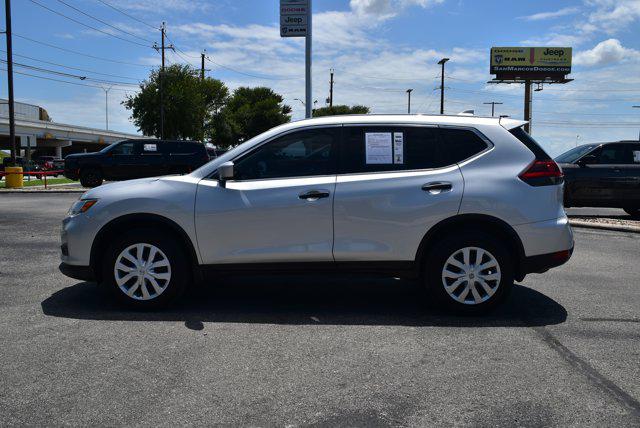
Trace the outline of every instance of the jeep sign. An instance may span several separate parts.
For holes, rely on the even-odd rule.
[[[565,75],[571,73],[572,48],[568,47],[536,47],[532,48],[516,47],[492,47],[490,55],[490,74],[510,74],[527,73],[528,75],[537,74],[541,77],[545,77],[551,75]]]
[[[309,4],[308,0],[280,0],[280,31],[281,37],[303,37],[307,36],[308,30],[308,26]]]

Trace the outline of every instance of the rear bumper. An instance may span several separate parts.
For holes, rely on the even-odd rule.
[[[71,265],[63,262],[59,265],[59,269],[61,273],[68,277],[81,280],[88,281],[94,281],[95,277],[93,272],[90,266],[83,266]]]
[[[527,257],[526,256],[522,264],[522,274],[535,273],[542,273],[547,271],[552,268],[559,266],[567,262],[571,258],[573,251],[573,247],[569,249],[551,253]]]

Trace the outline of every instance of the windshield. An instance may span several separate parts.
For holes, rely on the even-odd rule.
[[[572,163],[574,162],[597,146],[597,144],[593,144],[589,145],[583,145],[572,149],[556,157],[554,161],[561,163]]]
[[[109,151],[115,146],[121,142],[122,141],[117,141],[100,150],[101,153],[105,153]]]

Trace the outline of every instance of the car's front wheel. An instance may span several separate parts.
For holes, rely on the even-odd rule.
[[[101,185],[103,181],[102,173],[99,169],[93,168],[87,168],[81,170],[80,175],[80,182],[83,187],[93,188]]]
[[[182,294],[188,283],[190,278],[188,261],[179,245],[172,239],[156,230],[148,229],[138,229],[127,233],[115,240],[108,249],[104,258],[102,277],[104,283],[118,300],[136,308],[157,308],[165,306],[174,301]]]
[[[508,250],[497,238],[484,233],[474,232],[462,232],[445,238],[433,248],[428,257],[425,278],[428,287],[433,297],[448,307],[460,312],[475,313],[485,312],[493,308],[505,298],[512,287],[514,279],[513,262]]]

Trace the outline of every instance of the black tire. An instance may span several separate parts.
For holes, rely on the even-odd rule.
[[[80,173],[80,182],[83,187],[93,188],[101,185],[103,181],[102,173],[99,169],[91,168],[82,169]]]
[[[157,309],[165,307],[174,302],[181,296],[191,280],[190,264],[183,249],[171,235],[156,229],[135,229],[116,238],[104,253],[101,282],[112,294],[119,301],[135,309]],[[137,244],[142,244],[155,247],[160,251],[153,260],[166,258],[169,264],[168,268],[161,267],[155,270],[153,274],[170,274],[168,279],[157,279],[156,283],[162,287],[163,291],[158,293],[154,290],[153,285],[149,280],[144,279],[142,284],[135,284],[136,276],[121,286],[117,284],[115,267],[119,259],[130,268],[136,265],[120,258],[121,253],[130,247]],[[138,286],[132,297],[125,293],[124,289],[131,290],[134,286]],[[143,288],[153,297],[144,301]],[[143,249],[143,255],[150,256],[151,248]],[[137,247],[128,253],[136,258],[137,253]],[[118,270],[118,274],[124,277],[128,271]]]
[[[447,308],[456,312],[470,314],[480,314],[485,313],[493,309],[504,300],[511,290],[514,280],[514,262],[509,250],[497,237],[481,232],[460,232],[447,236],[433,247],[427,256],[424,279],[430,294],[436,301]],[[473,271],[461,277],[462,281],[459,285],[453,286],[455,279],[449,278],[443,279],[443,272],[448,259],[464,248],[476,247],[488,253],[483,256],[481,263],[486,264],[492,256],[497,263],[498,267],[477,271]],[[448,293],[443,282],[448,283],[454,296],[461,300],[469,278],[477,278],[479,273],[485,278],[495,275],[499,270],[500,280],[489,280],[485,281],[494,294],[487,293],[483,287],[474,281],[472,287],[481,298],[480,303],[472,303],[473,295],[470,288],[464,303],[457,300]],[[472,262],[478,253],[470,249],[469,258]],[[466,271],[459,269],[455,273],[460,276]],[[454,266],[448,265],[448,271],[453,272]],[[464,254],[458,254],[457,262]]]
[[[640,218],[640,208],[624,208],[624,211],[628,214],[633,218],[636,219]]]

